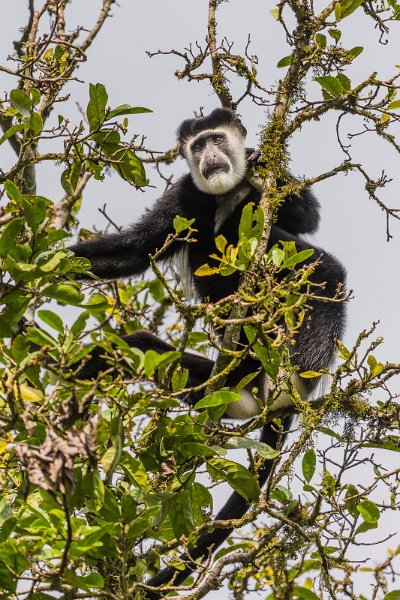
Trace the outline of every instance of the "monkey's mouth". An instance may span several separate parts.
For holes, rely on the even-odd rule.
[[[205,178],[205,179],[209,179],[214,176],[220,173],[225,173],[229,172],[229,165],[225,164],[213,164],[207,166],[203,169],[203,173],[202,173]]]

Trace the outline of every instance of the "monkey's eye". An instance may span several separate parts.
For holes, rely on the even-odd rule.
[[[215,145],[219,145],[222,144],[223,140],[223,137],[221,136],[216,136],[213,138],[213,142]]]
[[[192,147],[193,152],[200,152],[202,148],[202,143],[200,142],[196,142]]]

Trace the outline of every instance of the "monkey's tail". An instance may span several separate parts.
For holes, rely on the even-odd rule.
[[[160,571],[146,582],[147,586],[160,587],[166,585],[173,579],[174,586],[180,585],[196,568],[195,560],[207,557],[211,551],[214,552],[229,536],[234,528],[217,528],[210,532],[202,534],[199,538],[195,547],[188,549],[187,553],[181,555],[181,559],[187,562],[188,557],[193,561],[193,565],[188,564],[184,570],[179,570],[171,566],[166,567]],[[225,504],[217,514],[215,520],[222,520],[239,519],[247,512],[248,506],[247,501],[238,493],[234,491]],[[276,427],[272,423],[264,424],[259,441],[267,443],[274,448],[283,443],[285,434],[278,431]],[[272,468],[273,460],[265,460],[258,472],[258,481],[261,488],[268,478]],[[162,596],[162,592],[145,590],[148,600],[157,600]],[[291,417],[284,419],[282,429],[283,433],[289,429],[291,421]]]

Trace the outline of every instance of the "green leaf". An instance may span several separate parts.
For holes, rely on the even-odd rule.
[[[302,469],[303,475],[305,479],[309,484],[315,472],[316,464],[316,455],[314,449],[308,449],[305,453],[303,457],[302,464]]]
[[[392,110],[399,109],[400,107],[400,100],[397,100],[392,102],[387,106],[387,110]],[[0,142],[1,144],[1,140]]]
[[[341,17],[341,7],[340,3],[336,3],[334,8],[335,16],[336,20],[339,21]]]
[[[12,336],[13,335],[13,331],[8,320],[4,317],[0,315],[0,338],[8,338]]]
[[[74,193],[78,183],[81,171],[82,166],[80,161],[74,161],[71,165],[64,170],[61,176],[61,184],[64,190],[68,195],[72,195]]]
[[[47,216],[46,212],[46,208],[51,202],[45,198],[41,196],[25,196],[22,202],[24,210],[24,214],[28,225],[31,229],[35,235],[38,231],[40,226],[45,220]]]
[[[357,509],[360,514],[364,520],[368,523],[377,523],[380,517],[380,511],[378,507],[373,502],[369,500],[365,500],[365,501],[357,505]]]
[[[216,453],[215,449],[205,445],[198,442],[183,442],[179,441],[177,451],[185,458],[200,456],[209,457],[214,457]]]
[[[227,481],[230,486],[247,500],[250,501],[255,501],[259,498],[260,492],[260,488],[258,483],[254,476],[243,466],[237,463],[221,458],[215,458],[207,461],[207,470],[214,479]]]
[[[6,192],[9,198],[18,202],[20,201],[20,193],[18,188],[14,182],[10,180],[6,180],[3,185]]]
[[[220,272],[220,269],[217,267],[211,267],[207,264],[200,266],[194,273],[195,276],[198,277],[210,276]]]
[[[359,499],[359,493],[357,488],[353,485],[348,485],[347,487],[345,499],[345,505],[352,517],[356,518],[359,514],[357,506]]]
[[[143,367],[146,375],[152,377],[157,369],[162,365],[170,363],[179,358],[182,355],[176,351],[170,351],[160,354],[153,350],[147,350],[144,356],[144,363]]]
[[[340,3],[340,16],[337,20],[341,20],[347,17],[355,11],[365,0],[342,0]]]
[[[99,144],[105,146],[104,150],[108,158],[111,154],[119,149],[119,145],[121,141],[121,137],[119,131],[112,129],[104,128],[92,134],[92,139]]]
[[[130,494],[122,495],[120,502],[120,510],[122,519],[127,522],[131,521],[136,520],[137,516],[138,509],[138,505],[134,498]],[[144,517],[143,511],[140,516]],[[113,506],[117,509],[118,507]],[[99,478],[101,482],[101,478],[99,477]],[[134,461],[137,459],[133,459]]]
[[[227,241],[225,237],[222,235],[220,235],[215,238],[215,244],[218,250],[223,254],[227,245]]]
[[[195,221],[195,219],[189,219],[191,220],[178,216],[176,216],[173,221],[173,223],[174,229],[177,234],[181,233],[183,231],[188,230]]]
[[[205,521],[207,519],[206,508],[212,509],[213,505],[213,499],[211,494],[206,487],[198,482],[194,482],[189,488],[191,499],[193,512],[195,520],[196,525],[197,525]]]
[[[43,119],[39,113],[35,112],[33,112],[30,117],[29,122],[29,129],[35,133],[36,134],[40,133],[42,131],[44,123],[43,124]]]
[[[239,240],[250,240],[254,238],[258,241],[260,241],[264,226],[264,213],[260,207],[255,207],[254,202],[249,202],[243,207],[241,218],[239,225]],[[233,248],[231,245],[229,248]]]
[[[295,596],[295,600],[320,600],[319,595],[318,597],[315,593],[308,589],[304,587],[299,586],[295,586],[294,589]]]
[[[341,442],[343,441],[342,436],[330,428],[326,427],[321,427],[321,426],[317,428],[318,431],[324,434],[332,437],[336,439]]]
[[[315,378],[322,376],[325,373],[322,373],[314,371],[307,371],[305,372],[299,373],[299,376],[306,379]]]
[[[342,358],[343,358],[347,360],[351,357],[351,353],[344,345],[340,340],[337,340],[337,344],[339,352]]]
[[[87,313],[86,311],[79,315],[79,316],[70,328],[71,334],[75,337],[79,335],[85,328],[87,320],[88,320],[89,316],[88,311]]]
[[[90,132],[100,127],[105,119],[105,110],[108,99],[108,95],[103,84],[98,83],[96,84],[89,84],[89,94],[90,100],[87,107],[86,114],[89,122]]]
[[[363,521],[357,528],[355,534],[357,535],[361,533],[365,533],[371,530],[376,529],[377,529],[378,525],[377,522],[370,523],[366,521]]]
[[[279,502],[284,505],[288,503],[292,498],[292,494],[290,490],[289,489],[285,487],[280,485],[276,485],[272,491],[271,494],[271,498],[278,501]]]
[[[23,123],[17,123],[8,129],[0,139],[0,145],[5,141],[16,134],[18,132],[25,128],[25,124]]]
[[[331,28],[331,29],[328,30],[328,32],[333,39],[337,42],[340,40],[342,34],[340,30]]]
[[[5,257],[9,256],[10,248],[15,247],[16,243],[16,239],[23,227],[24,223],[23,219],[17,218],[8,223],[4,228],[2,234],[0,238],[0,256]]]
[[[194,408],[196,410],[230,404],[230,403],[242,400],[242,397],[237,393],[226,390],[219,390],[210,395],[203,398],[197,402]]]
[[[31,99],[24,91],[19,89],[15,89],[10,92],[10,99],[11,103],[18,111],[23,117],[29,117],[32,108],[32,104]]]
[[[250,343],[253,343],[252,347],[267,374],[271,376],[274,381],[278,374],[281,361],[280,353],[273,345],[272,343],[262,344],[258,341],[254,344],[254,339],[257,334],[257,330],[250,326],[245,325],[244,328],[245,333]]]
[[[352,48],[349,52],[352,57],[352,59],[356,58],[357,56],[363,52],[364,48],[360,46],[359,46]]]
[[[181,369],[176,369],[173,374],[171,380],[172,388],[173,392],[177,392],[186,387],[189,375],[189,370],[187,369],[179,370]]]
[[[370,373],[372,377],[377,377],[383,371],[384,367],[383,363],[378,363],[378,362],[375,357],[371,354],[367,357],[367,362],[370,368]]]
[[[47,332],[38,328],[28,328],[28,334],[27,338],[34,343],[40,346],[46,345],[50,345],[52,347],[58,347],[58,342]]]
[[[254,449],[257,453],[260,456],[264,459],[268,459],[271,460],[279,456],[280,452],[268,445],[262,442],[245,437],[233,437],[228,439],[228,440],[225,444],[225,449],[237,449],[241,448],[248,449]]]
[[[271,257],[272,263],[276,266],[280,266],[282,263],[284,259],[285,255],[284,251],[280,248],[276,246],[274,246],[271,250]]]
[[[134,544],[138,539],[149,527],[151,522],[149,518],[138,517],[130,524],[127,532],[126,539],[127,543]]]
[[[292,56],[290,55],[288,55],[279,60],[276,66],[278,67],[276,68],[282,68],[290,65],[291,63]]]
[[[103,293],[96,292],[91,295],[87,303],[82,306],[90,313],[96,313],[104,311],[109,307],[109,304],[107,298]]]
[[[117,116],[135,114],[154,112],[152,110],[147,108],[141,107],[132,107],[128,104],[124,104],[119,106],[112,110],[107,113],[106,120],[112,119]]]
[[[101,575],[98,573],[93,572],[86,576],[78,576],[74,571],[67,570],[64,575],[63,580],[73,586],[83,590],[90,593],[90,588],[95,588],[102,589],[104,586],[104,581]]]
[[[317,43],[320,48],[325,49],[327,44],[327,39],[325,35],[323,34],[317,33],[315,37]]]
[[[159,280],[158,279],[154,279],[149,283],[148,288],[151,295],[154,299],[157,302],[161,303],[163,302],[165,298],[164,289],[163,283]]]
[[[189,491],[184,489],[168,500],[168,515],[171,521],[171,522],[175,537],[178,539],[183,535],[188,537],[195,527],[191,495]]]
[[[41,99],[41,95],[40,91],[36,88],[30,88],[29,91],[32,101],[32,105],[34,106],[38,105]]]
[[[379,440],[379,441],[362,444],[362,447],[377,448],[384,449],[397,452],[400,452],[400,437],[398,436],[390,435]]]
[[[349,78],[345,75],[343,73],[339,73],[337,76],[337,78],[340,82],[344,91],[348,92],[351,88],[351,82]]]
[[[234,391],[236,392],[240,392],[243,388],[247,387],[249,383],[255,379],[259,374],[259,371],[255,371],[257,372],[250,373],[241,379],[237,385],[235,387]]]
[[[49,273],[55,271],[57,266],[58,266],[65,257],[65,251],[61,250],[61,251],[57,252],[46,262],[42,264],[40,264],[40,270],[44,273]]]
[[[142,187],[148,184],[143,163],[132,150],[129,150],[123,146],[116,146],[113,144],[105,144],[103,149],[108,158],[113,160],[112,166],[119,174],[125,180],[132,183],[137,187]]]
[[[314,254],[314,249],[309,248],[311,249],[304,250],[295,254],[289,258],[283,263],[281,267],[282,269],[291,268],[302,262],[304,262]]]
[[[57,284],[53,284],[44,290],[44,294],[49,297],[53,298],[64,304],[70,304],[77,305],[81,304],[84,299],[84,296],[80,290],[78,286],[71,283],[59,283]]]
[[[54,49],[54,57],[56,61],[60,61],[64,53],[64,49],[59,45],[57,45]]]
[[[0,583],[2,590],[9,592],[15,592],[17,586],[18,578],[13,575],[7,568],[4,564],[0,563]],[[7,598],[4,595],[3,598]]]
[[[400,589],[398,590],[394,590],[389,592],[384,596],[383,600],[400,600]]]
[[[62,319],[58,315],[53,312],[49,310],[39,310],[38,315],[42,321],[60,333],[64,333],[64,325]]]
[[[251,236],[253,216],[253,209],[254,203],[249,202],[243,208],[241,217],[239,225],[239,238],[243,238],[247,239]]]
[[[315,81],[320,84],[322,88],[332,96],[336,97],[341,95],[343,93],[343,89],[341,84],[339,80],[335,77],[329,76],[321,76],[315,78]]]

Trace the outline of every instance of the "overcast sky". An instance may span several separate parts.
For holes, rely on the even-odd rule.
[[[85,83],[74,83],[68,88],[75,102],[86,108],[89,82],[102,82],[108,90],[110,106],[124,103],[151,108],[155,112],[129,118],[131,131],[147,135],[146,146],[164,151],[174,146],[176,129],[180,122],[203,107],[205,114],[219,104],[207,83],[177,81],[174,71],[184,66],[178,57],[167,56],[147,57],[146,50],[182,50],[195,40],[204,43],[208,4],[206,0],[121,0],[87,55],[89,60],[81,65],[78,75]],[[385,343],[374,353],[382,360],[399,362],[400,222],[391,222],[392,241],[386,242],[386,216],[368,196],[360,175],[339,176],[314,187],[322,206],[321,230],[312,238],[316,243],[336,255],[347,268],[349,288],[355,293],[349,308],[345,343],[351,347],[359,332],[379,320],[377,334],[385,337]],[[235,43],[234,50],[242,54],[249,33],[252,41],[249,53],[258,55],[260,78],[267,87],[283,75],[276,67],[277,61],[288,53],[283,32],[270,13],[276,3],[262,0],[233,0],[222,5],[218,13],[219,33]],[[81,222],[83,226],[105,228],[106,222],[96,209],[107,202],[107,211],[115,222],[125,225],[134,220],[156,199],[164,187],[150,167],[148,173],[151,184],[159,188],[147,188],[144,193],[133,189],[114,174],[103,183],[92,182],[85,193]],[[379,34],[362,13],[342,24],[344,47],[364,46],[364,51],[349,71],[352,81],[359,83],[375,69],[382,78],[391,76],[400,62],[400,22],[392,26],[392,37],[387,45],[378,44]],[[339,164],[345,157],[336,140],[335,115],[330,115],[317,123],[307,124],[291,143],[291,170],[295,176],[314,176]],[[399,155],[371,134],[353,138],[351,151],[354,162],[362,162],[371,176],[377,179],[383,170],[394,180],[381,194],[389,206],[400,208],[399,179]],[[18,30],[27,20],[26,0],[1,0],[3,16],[0,22],[0,45],[1,65],[13,51],[12,41],[20,36]],[[240,105],[240,114],[247,129],[249,145],[256,146],[259,127],[266,122],[266,110],[248,102]],[[96,18],[99,0],[74,0],[69,7],[70,28],[77,23],[89,27]],[[56,168],[41,167],[39,171],[39,193],[57,201],[63,194]],[[363,129],[360,119],[345,117],[341,134],[346,141],[346,132],[355,133]],[[0,167],[6,169],[14,159],[5,143],[0,149]],[[77,105],[71,102],[67,113],[62,107],[59,111],[77,122],[80,118]],[[0,72],[0,97],[13,86],[9,77]],[[179,175],[186,169],[182,160],[164,172]],[[325,3],[317,1],[314,5],[322,7]],[[234,84],[235,93],[242,88]]]

